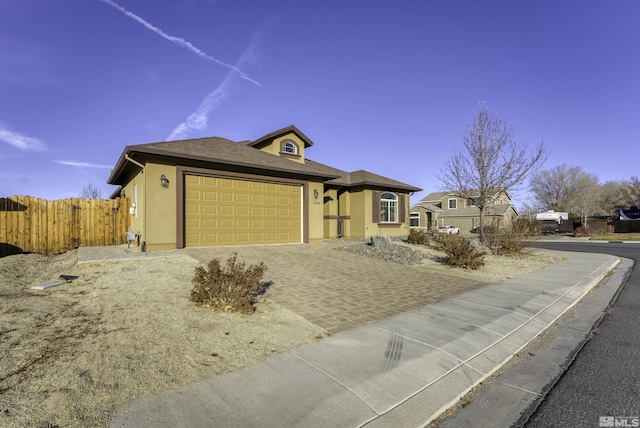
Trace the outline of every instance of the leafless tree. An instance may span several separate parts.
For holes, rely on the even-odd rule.
[[[80,198],[89,199],[103,199],[103,194],[101,189],[91,183],[90,183],[81,189]]]
[[[573,201],[580,192],[580,187],[579,182],[586,173],[579,167],[563,164],[550,169],[543,170],[533,174],[529,182],[529,188],[537,205],[541,206],[548,210],[561,211],[570,211]]]
[[[582,173],[579,177],[576,183],[577,189],[571,201],[571,211],[579,216],[584,227],[588,227],[588,217],[594,214],[600,214],[602,211],[601,205],[602,199],[602,188],[596,175],[594,174]]]
[[[570,212],[580,218],[583,226],[587,227],[588,217],[595,214],[610,214],[612,209],[608,206],[615,202],[609,198],[613,195],[619,195],[620,187],[608,182],[606,187],[600,184],[597,175],[585,172],[581,167],[563,164],[547,170],[543,170],[533,174],[529,182],[529,188],[532,193],[537,205],[553,210]],[[619,196],[614,196],[615,201]]]
[[[626,198],[623,202],[627,206],[640,206],[640,179],[636,176],[632,176],[630,180],[624,182]]]
[[[485,209],[494,202],[494,198],[501,192],[508,192],[517,190],[528,176],[538,170],[548,157],[547,148],[542,141],[532,148],[525,143],[520,144],[515,141],[512,128],[506,121],[491,113],[485,102],[480,104],[473,122],[462,135],[463,147],[455,150],[454,154],[441,166],[439,178],[443,185],[443,190],[453,191],[463,198],[474,199],[480,211],[480,239],[484,240],[483,231]]]

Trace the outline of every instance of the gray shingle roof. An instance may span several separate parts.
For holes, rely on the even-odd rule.
[[[470,207],[453,210],[450,210],[440,215],[441,218],[452,217],[474,217],[479,215],[479,208],[474,206]],[[498,205],[491,205],[486,207],[484,213],[485,216],[504,216],[510,208],[515,211],[515,206],[508,204],[500,204]]]
[[[359,170],[354,172],[346,172],[308,159],[305,159],[306,164],[311,165],[327,172],[340,175],[340,177],[324,182],[328,185],[334,185],[340,187],[373,186],[392,189],[402,190],[412,192],[420,191],[421,189],[414,186],[363,170]]]

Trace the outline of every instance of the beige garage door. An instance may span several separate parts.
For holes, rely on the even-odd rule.
[[[224,178],[187,175],[185,179],[185,246],[202,246],[289,243],[302,242],[301,186]]]

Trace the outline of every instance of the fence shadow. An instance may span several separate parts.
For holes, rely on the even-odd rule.
[[[10,244],[4,243],[0,243],[0,258],[4,257],[18,254],[22,254],[24,251],[20,248],[16,246]]]

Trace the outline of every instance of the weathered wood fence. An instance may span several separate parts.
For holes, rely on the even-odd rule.
[[[118,245],[126,242],[126,233],[130,225],[129,198],[118,198],[114,200],[68,199],[52,201],[26,196],[13,196],[0,199],[0,257],[21,252],[32,252],[50,255],[57,254],[82,246]]]

